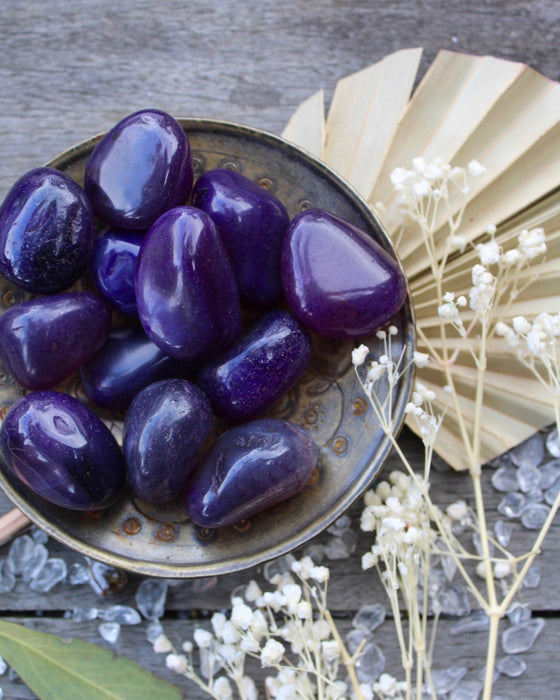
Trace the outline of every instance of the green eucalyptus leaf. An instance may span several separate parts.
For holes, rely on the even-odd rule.
[[[181,700],[182,694],[179,689],[166,681],[158,678],[132,660],[115,654],[109,649],[76,639],[65,641],[55,635],[29,629],[21,625],[0,621],[0,653],[26,684],[42,700],[140,700]]]

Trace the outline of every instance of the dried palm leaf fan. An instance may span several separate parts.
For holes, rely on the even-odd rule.
[[[529,318],[543,312],[558,313],[560,306],[560,86],[522,64],[491,57],[479,57],[444,51],[439,53],[411,96],[422,50],[417,48],[400,51],[338,82],[325,120],[322,90],[298,107],[285,129],[284,136],[315,154],[346,178],[372,206],[383,203],[381,219],[395,242],[409,280],[419,334],[418,350],[423,351],[426,339],[436,348],[441,341],[435,281],[421,231],[416,224],[404,225],[390,176],[396,167],[410,167],[413,158],[422,157],[427,163],[437,157],[447,163],[465,168],[473,159],[484,165],[485,171],[470,187],[459,233],[471,243],[480,240],[489,224],[497,227],[495,238],[504,251],[514,246],[522,230],[543,226],[547,235],[548,254],[537,279],[501,311],[506,322],[521,314]],[[489,342],[482,426],[482,459],[486,461],[518,444],[537,430],[555,421],[551,396],[508,350],[500,337]],[[476,370],[469,353],[463,350],[458,338],[454,372],[462,413],[468,423],[474,412],[473,386]],[[463,445],[453,411],[446,412],[435,446],[438,453],[455,469],[466,468]],[[447,261],[442,289],[468,295],[473,265],[478,261],[476,251],[470,250]],[[444,372],[432,366],[422,379],[436,394],[436,411],[447,406]],[[436,221],[434,240],[436,257],[443,257],[447,215]],[[450,198],[451,214],[456,214],[463,203]],[[409,427],[418,430],[413,419]]]

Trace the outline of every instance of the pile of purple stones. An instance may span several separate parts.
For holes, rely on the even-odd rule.
[[[406,280],[394,259],[362,230],[324,210],[310,209],[290,218],[283,204],[271,193],[239,173],[215,168],[194,179],[189,138],[177,121],[164,112],[144,109],[121,120],[98,142],[87,161],[83,188],[61,171],[46,166],[29,171],[15,183],[0,208],[0,273],[32,298],[10,307],[0,318],[0,360],[27,393],[9,409],[0,431],[0,448],[5,468],[41,497],[65,509],[92,510],[106,508],[128,488],[138,497],[160,505],[183,497],[192,520],[202,527],[218,527],[236,522],[295,494],[307,483],[317,463],[318,449],[305,429],[265,414],[304,374],[312,354],[312,335],[359,340],[388,322],[405,302]],[[91,406],[124,413],[124,436],[122,448]],[[56,388],[78,372],[89,405]],[[73,291],[73,285],[88,274],[97,291]],[[226,426],[216,441],[209,440],[216,418]]]

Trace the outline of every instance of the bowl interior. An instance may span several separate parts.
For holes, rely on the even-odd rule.
[[[307,541],[339,517],[378,475],[391,447],[357,381],[351,361],[352,342],[315,337],[312,363],[303,378],[269,413],[308,428],[320,448],[319,464],[309,484],[295,497],[237,525],[216,530],[202,530],[191,523],[180,503],[158,508],[126,495],[106,511],[92,514],[68,511],[47,503],[0,469],[0,484],[19,509],[54,538],[85,555],[114,566],[146,575],[169,577],[192,577],[222,574],[240,570],[286,553]],[[394,255],[392,245],[365,203],[342,179],[320,162],[276,136],[234,124],[209,120],[179,119],[191,142],[196,176],[211,168],[222,167],[235,169],[274,192],[284,203],[291,217],[309,206],[325,208],[362,228]],[[49,163],[82,183],[86,159],[101,136],[96,136],[65,151]],[[395,358],[403,354],[403,366],[410,367],[414,343],[412,312],[409,299],[394,321],[399,333],[391,339]],[[407,368],[393,394],[394,423],[397,431],[404,419],[404,408],[412,391],[413,371]],[[0,411],[4,412],[24,393],[5,372],[0,377]],[[25,294],[0,277],[0,312],[25,298]],[[120,443],[123,416],[103,414]],[[85,400],[77,377],[65,381],[63,389]],[[375,355],[384,351],[380,341],[374,336],[363,340]],[[388,386],[379,386],[380,399],[387,395]]]

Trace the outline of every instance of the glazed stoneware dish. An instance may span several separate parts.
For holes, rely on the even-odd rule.
[[[192,523],[183,499],[168,500],[175,487],[166,488],[163,503],[148,502],[131,489],[133,478],[110,507],[80,511],[68,510],[33,493],[6,469],[0,470],[0,484],[18,508],[49,535],[86,556],[142,575],[183,578],[224,574],[243,569],[289,552],[311,539],[344,513],[378,475],[390,451],[390,442],[383,433],[354,373],[351,352],[360,342],[369,346],[373,357],[383,353],[383,343],[372,332],[361,338],[359,328],[346,336],[336,328],[336,295],[332,296],[333,313],[311,311],[312,317],[321,319],[318,328],[308,327],[309,340],[299,341],[296,356],[306,367],[295,384],[262,413],[249,384],[241,384],[234,397],[247,394],[246,406],[237,406],[222,390],[219,377],[250,341],[243,340],[199,374],[200,384],[207,387],[216,417],[205,442],[208,451],[224,431],[224,417],[242,421],[268,419],[287,421],[313,440],[313,460],[318,451],[318,462],[304,485],[296,494],[254,515],[215,527]],[[289,243],[284,245],[284,263],[290,275],[295,256],[310,253],[315,261],[324,253],[320,239],[309,242],[303,235],[324,218],[321,209],[329,212],[328,227],[356,227],[365,233],[399,265],[395,250],[370,209],[347,183],[321,162],[273,134],[227,122],[196,119],[177,119],[190,143],[194,175],[194,192],[184,204],[190,205],[206,200],[209,186],[237,188],[239,179],[222,176],[196,186],[202,175],[217,168],[241,175],[273,194],[284,206],[292,225]],[[117,398],[126,406],[137,392],[126,370],[129,358],[150,372],[156,362],[168,362],[167,376],[175,376],[175,362],[141,337],[127,345],[128,329],[114,329],[107,341],[107,322],[99,323],[99,338],[92,339],[92,345],[104,345],[106,355],[121,366],[122,386],[110,387],[112,404],[99,393],[99,404],[93,409],[122,446],[125,414]],[[393,351],[405,368],[392,398],[395,430],[402,425],[413,382],[414,325],[410,300],[405,290],[405,303],[389,321],[399,330],[392,338]],[[98,135],[65,151],[48,165],[83,186],[87,160],[103,135]],[[106,360],[102,357],[55,388],[91,406],[92,386],[99,386]],[[108,249],[125,249],[132,265],[144,232],[121,234],[118,221],[111,224],[118,232],[107,234],[102,245]],[[2,417],[25,392],[8,368],[0,368],[0,408]],[[34,292],[0,276],[1,314],[32,298]],[[279,299],[261,325],[279,327],[283,333],[300,335],[284,317],[288,299]],[[99,243],[92,270],[71,287],[72,293],[94,291],[95,270],[104,267]],[[279,296],[267,282],[245,292],[256,300],[254,307]],[[242,323],[255,338],[261,332],[256,309],[249,306],[242,313]],[[119,298],[124,315],[135,312],[129,289],[99,290]],[[301,294],[292,311],[304,325],[310,306]],[[244,272],[242,258],[234,264],[238,284]],[[333,328],[329,338],[320,331],[323,321]],[[149,302],[139,298],[140,313],[145,313]],[[142,417],[148,407],[135,404],[135,411]],[[145,226],[145,217],[133,222],[137,230]],[[387,395],[388,387],[380,382],[380,399]],[[166,404],[160,389],[156,401]],[[141,472],[142,456],[135,458]],[[277,371],[289,373],[291,366]],[[199,369],[193,365],[193,378]]]

